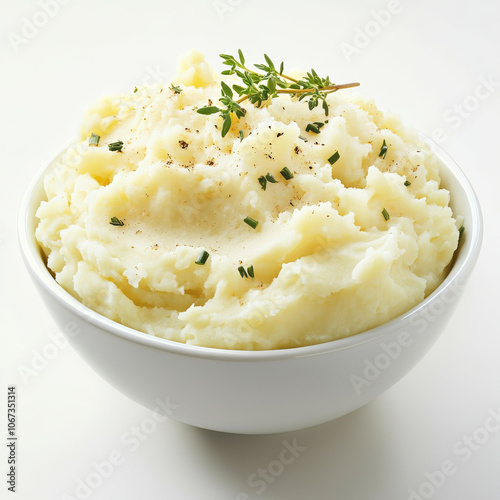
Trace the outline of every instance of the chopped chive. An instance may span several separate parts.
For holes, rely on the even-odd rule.
[[[381,213],[382,213],[383,216],[386,221],[388,221],[390,218],[390,216],[387,210],[384,208]]]
[[[407,180],[403,183],[405,184],[403,185],[407,187],[411,185],[411,182]]]
[[[258,225],[258,221],[252,218],[247,216],[244,220],[244,222],[250,226],[255,230]]]
[[[244,135],[243,130],[239,130],[239,135],[240,141],[242,141],[244,137]]]
[[[116,142],[107,144],[110,151],[116,151],[121,152],[124,143],[122,141],[118,141]]]
[[[254,269],[252,264],[251,266],[247,268],[248,275],[252,278],[254,278]]]
[[[247,278],[248,276],[248,275],[244,267],[239,265],[238,270],[242,278]]]
[[[312,132],[316,134],[318,134],[320,133],[320,129],[315,125],[311,123],[309,124],[308,124],[305,130],[307,132]]]
[[[117,216],[112,216],[110,220],[110,224],[116,226],[123,226],[124,224],[124,222],[116,217]]]
[[[286,179],[284,180],[289,180],[293,178],[294,177],[292,173],[288,167],[284,167],[280,172],[280,174]]]
[[[463,235],[465,229],[464,226],[461,226],[459,230],[459,236],[458,241],[460,241]]]
[[[261,175],[258,179],[259,182],[261,186],[264,191],[266,190],[267,182],[266,177],[262,176]]]
[[[196,261],[195,260],[195,264],[200,265],[204,265],[206,262],[209,256],[209,253],[205,250],[203,250],[199,255]]]
[[[338,151],[336,151],[329,159],[328,157],[328,162],[332,165],[340,159],[340,155]]]
[[[133,93],[136,93],[138,90],[137,86],[136,88],[135,86]]]
[[[265,177],[268,182],[273,183],[277,183],[278,181],[269,173],[267,173]]]
[[[314,123],[309,123],[306,127],[305,131],[308,132],[312,132],[317,134],[321,133],[320,132],[321,127],[323,127],[325,123],[321,122],[312,122]]]
[[[384,160],[385,158],[387,153],[388,147],[386,143],[385,139],[384,139],[378,156],[383,158]]]
[[[182,90],[179,86],[175,86],[172,84],[171,83],[170,89],[173,90],[175,94],[179,94],[183,91]]]
[[[94,133],[92,133],[89,139],[89,146],[97,146],[99,142],[100,138],[100,136]]]

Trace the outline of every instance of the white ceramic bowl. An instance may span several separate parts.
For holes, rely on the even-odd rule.
[[[146,407],[192,425],[213,430],[247,434],[291,431],[326,422],[346,414],[364,405],[389,388],[415,366],[433,344],[446,326],[477,260],[482,238],[482,222],[479,204],[470,184],[453,160],[427,140],[441,161],[443,185],[451,191],[451,205],[456,215],[463,215],[465,230],[452,268],[446,279],[436,291],[409,312],[381,326],[349,338],[301,348],[254,352],[206,348],[181,344],[144,334],[110,320],[84,306],[57,284],[47,269],[34,236],[36,224],[35,211],[43,197],[43,171],[27,191],[20,210],[19,227],[20,246],[26,266],[56,322],[82,357],[104,378],[122,392]]]

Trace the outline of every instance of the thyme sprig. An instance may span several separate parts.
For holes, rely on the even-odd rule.
[[[331,82],[328,76],[324,78],[319,76],[313,68],[305,77],[298,79],[293,78],[284,74],[284,62],[280,63],[278,69],[268,55],[264,54],[265,63],[253,64],[258,71],[248,68],[242,51],[238,49],[238,58],[227,54],[220,54],[224,65],[230,67],[222,72],[223,75],[235,75],[241,79],[242,85],[234,84],[231,89],[225,82],[221,81],[221,91],[222,97],[218,100],[226,107],[210,106],[199,108],[198,113],[209,115],[219,112],[223,120],[221,134],[223,138],[231,128],[232,112],[240,119],[247,111],[239,105],[247,100],[257,107],[281,94],[285,93],[302,100],[306,99],[310,111],[316,108],[320,103],[327,117],[329,113],[329,107],[326,99],[328,94],[341,89],[356,87],[360,83],[350,83],[338,85]],[[318,133],[320,126],[315,121],[308,130]],[[235,100],[233,91],[238,95],[239,99]]]
[[[246,110],[240,106],[238,102],[234,101],[233,96],[234,95],[232,90],[223,80],[221,83],[221,97],[219,100],[226,108],[220,108],[216,106],[209,106],[200,108],[196,111],[201,114],[208,115],[216,113],[220,113],[223,120],[221,132],[222,138],[226,135],[232,125],[231,113],[233,113],[239,118],[243,117],[246,113]]]

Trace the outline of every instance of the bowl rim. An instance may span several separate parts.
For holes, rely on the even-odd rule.
[[[455,284],[461,275],[466,274],[475,266],[481,246],[483,231],[482,215],[478,199],[469,180],[454,160],[439,146],[423,134],[419,133],[420,139],[429,146],[440,162],[449,172],[465,193],[465,200],[470,209],[471,219],[467,224],[465,241],[460,242],[458,258],[441,284],[421,302],[405,313],[379,326],[351,336],[322,343],[304,346],[269,350],[249,350],[229,349],[192,345],[169,340],[136,330],[109,319],[85,306],[59,285],[48,270],[41,256],[41,251],[30,228],[37,207],[32,207],[32,199],[43,182],[44,173],[52,167],[61,153],[50,161],[46,166],[38,171],[27,188],[20,205],[18,220],[18,239],[22,258],[33,280],[43,287],[44,291],[82,319],[103,330],[124,340],[181,355],[217,360],[238,361],[260,361],[313,356],[346,349],[379,339],[399,330],[405,325],[432,301],[436,300]]]

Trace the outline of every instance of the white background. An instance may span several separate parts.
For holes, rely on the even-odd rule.
[[[6,435],[5,404],[9,384],[18,386],[18,475],[16,495],[7,492],[5,440],[0,446],[0,498],[61,500],[71,498],[116,499],[298,499],[407,500],[413,487],[422,498],[499,500],[500,431],[483,429],[491,412],[500,412],[500,345],[498,324],[493,315],[498,312],[500,180],[498,156],[500,133],[499,1],[448,0],[278,1],[246,0],[139,1],[53,0],[51,16],[43,14],[42,1],[0,2],[0,192],[1,339],[0,436]],[[484,211],[485,232],[482,255],[455,316],[433,349],[409,375],[373,403],[336,421],[295,433],[264,436],[227,435],[193,428],[170,420],[151,428],[151,412],[120,394],[98,377],[69,346],[54,348],[56,328],[33,287],[21,261],[17,244],[16,221],[19,202],[30,178],[76,135],[84,110],[103,94],[126,91],[144,82],[172,77],[179,55],[194,47],[202,50],[219,70],[219,52],[234,53],[241,47],[249,61],[259,61],[264,51],[289,67],[313,68],[338,82],[361,81],[360,93],[373,97],[382,109],[395,111],[426,135],[438,137],[441,146],[457,160],[475,187]],[[302,447],[297,457],[267,484],[264,491],[247,479],[278,460],[285,441]],[[108,460],[111,453],[122,458],[100,485],[94,464]],[[437,487],[423,484],[447,461],[454,471]],[[129,437],[141,426],[149,432],[133,443]],[[91,491],[76,488],[90,477]]]

